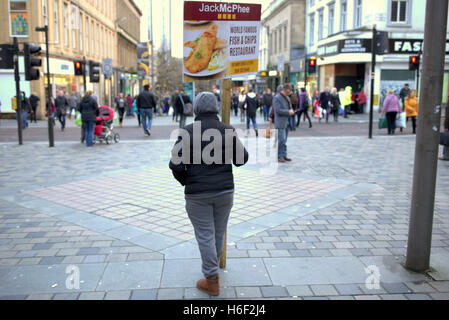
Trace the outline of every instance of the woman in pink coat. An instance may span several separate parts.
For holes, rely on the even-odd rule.
[[[394,91],[393,90],[389,90],[386,98],[384,102],[382,110],[382,114],[386,116],[388,128],[388,134],[395,134],[396,126],[396,119],[398,114],[402,112],[402,111],[401,107],[399,103],[399,99],[394,95]]]

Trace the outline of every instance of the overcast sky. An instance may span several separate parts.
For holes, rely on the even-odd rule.
[[[172,27],[172,54],[176,57],[182,57],[183,55],[183,0],[172,0],[172,19],[171,23]],[[165,31],[168,39],[169,37],[169,1],[157,0],[153,0],[153,30],[154,42],[156,49],[161,46],[162,41],[164,14],[165,11]],[[269,5],[272,0],[235,0],[233,1],[223,1],[223,2],[246,3],[257,3],[262,4],[262,11]],[[214,2],[220,2],[219,0]],[[199,0],[192,0],[197,1]]]

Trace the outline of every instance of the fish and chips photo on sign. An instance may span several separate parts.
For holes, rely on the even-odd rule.
[[[183,68],[184,82],[203,80],[214,80],[226,78],[237,75],[250,75],[258,72],[258,60],[261,5],[257,4],[228,3],[185,1],[184,6],[184,63]]]

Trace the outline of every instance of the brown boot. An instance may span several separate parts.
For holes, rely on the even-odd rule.
[[[196,285],[198,289],[210,295],[214,296],[218,296],[220,293],[219,281],[219,277],[218,275],[214,277],[211,277],[199,280]]]

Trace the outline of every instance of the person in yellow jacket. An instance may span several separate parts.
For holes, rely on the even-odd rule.
[[[418,101],[415,94],[415,91],[411,91],[409,95],[405,98],[404,103],[404,108],[406,113],[407,119],[407,123],[410,118],[412,120],[413,130],[413,134],[416,134],[416,128],[418,112]]]
[[[351,110],[352,98],[352,88],[351,86],[347,86],[345,89],[344,94],[344,100],[341,101],[344,106],[344,118],[348,118],[349,111]]]

